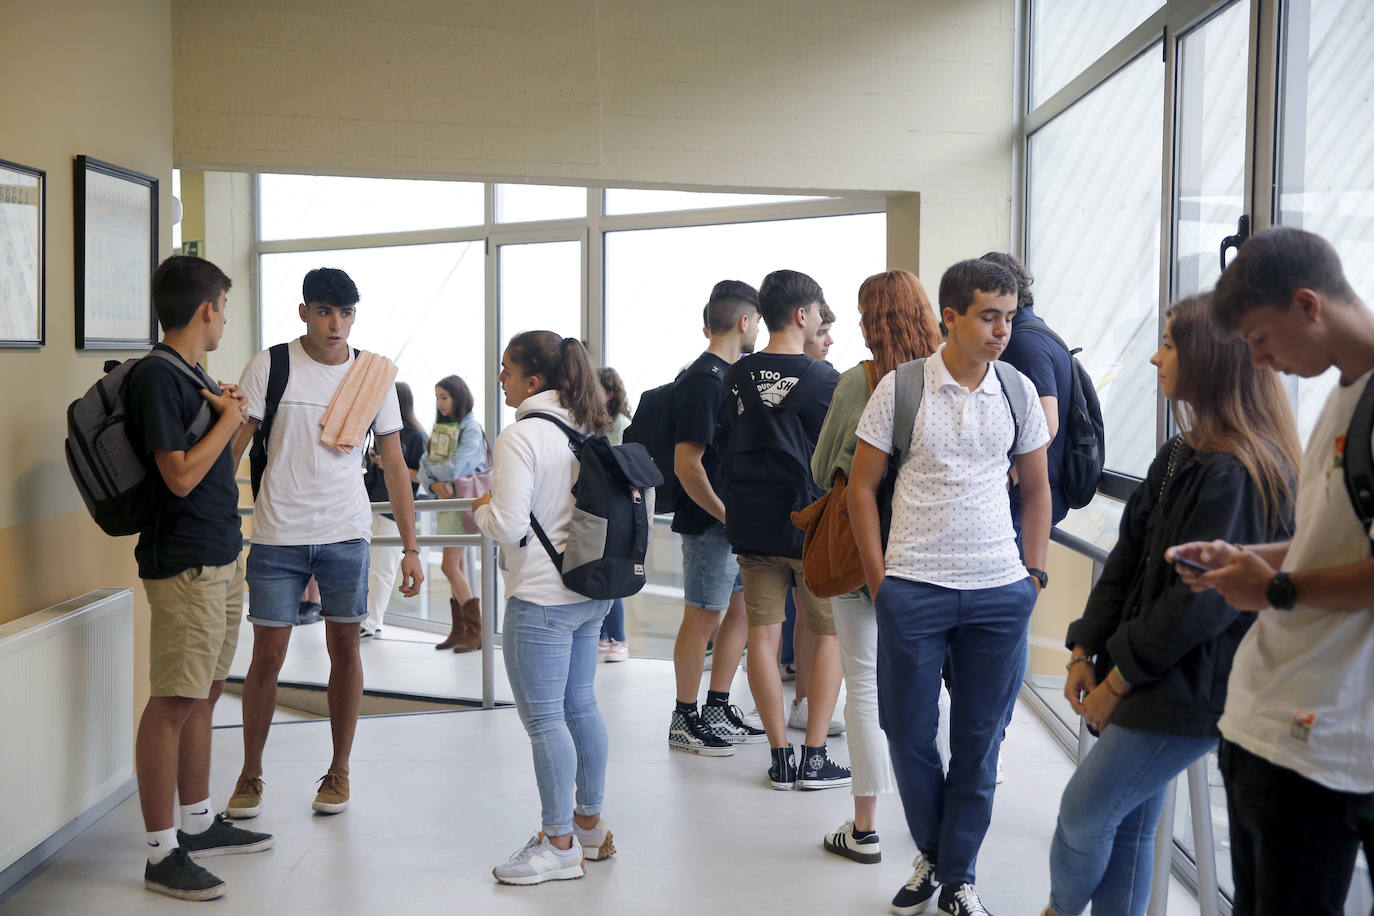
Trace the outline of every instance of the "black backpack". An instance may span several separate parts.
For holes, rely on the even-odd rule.
[[[1374,536],[1369,533],[1374,521],[1374,455],[1371,451],[1371,437],[1374,433],[1374,378],[1370,379],[1363,390],[1347,430],[1345,450],[1343,460],[1345,482],[1349,498],[1367,536],[1371,536],[1371,548],[1374,549]]]
[[[805,533],[790,522],[790,515],[818,499],[824,493],[815,482],[809,465],[813,447],[807,436],[799,414],[824,379],[813,361],[775,408],[765,405],[746,366],[727,376],[726,385],[737,389],[744,409],[732,425],[723,467],[726,487],[727,535],[735,553],[801,558]]]
[[[644,392],[641,396],[631,422],[623,434],[623,443],[638,443],[643,447],[659,471],[663,482],[656,487],[654,510],[657,515],[675,512],[685,494],[674,471],[675,437],[675,419],[672,408],[673,392],[679,375],[676,380]]]
[[[651,524],[650,505],[643,490],[662,484],[662,478],[644,446],[637,444],[614,446],[602,435],[583,436],[554,415],[533,412],[519,419],[539,418],[555,424],[569,440],[569,447],[580,463],[579,475],[572,489],[575,502],[564,552],[558,553],[532,512],[530,516],[531,527],[568,588],[591,599],[625,598],[640,592],[646,581],[645,561]],[[528,540],[528,536],[519,543],[523,548]]]
[[[254,432],[249,452],[251,489],[253,497],[256,501],[267,462],[267,451],[275,416],[289,379],[289,343],[280,343],[269,348],[270,369],[264,403],[264,415],[261,420],[258,429]],[[353,358],[357,359],[360,351],[353,347]]]
[[[1048,336],[1068,353],[1071,364],[1071,389],[1069,395],[1069,406],[1063,426],[1056,435],[1065,441],[1059,476],[1059,487],[1069,508],[1078,509],[1088,505],[1095,495],[1105,462],[1105,430],[1100,404],[1091,377],[1076,356],[1082,349],[1070,349],[1058,335],[1047,327],[1031,323],[1017,330],[1031,330]]]
[[[161,360],[175,367],[199,387],[220,394],[219,386],[199,369],[191,370],[178,356],[156,347],[148,355],[120,362],[112,360],[105,364],[105,374],[80,398],[72,402],[67,411],[68,433],[64,447],[70,472],[83,499],[96,523],[109,535],[120,536],[140,533],[154,521],[158,509],[156,471],[147,454],[130,439],[126,421],[125,392],[135,370],[148,360]],[[209,404],[203,403],[187,432],[187,449],[203,437],[215,419]]]

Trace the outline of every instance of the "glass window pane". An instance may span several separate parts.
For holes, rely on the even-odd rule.
[[[1035,292],[1038,311],[1071,347],[1083,347],[1079,357],[1094,380],[1102,405],[1106,428],[1106,461],[1110,468],[1142,477],[1156,450],[1156,373],[1147,360],[1157,347],[1158,332],[1163,71],[1158,45],[1033,135],[1029,142],[1029,184],[1027,230],[1027,265],[1036,277]]]
[[[869,357],[858,328],[857,291],[864,278],[886,269],[886,221],[884,213],[667,229],[606,232],[605,236],[606,363],[618,369],[633,406],[643,391],[672,380],[677,371],[706,349],[701,312],[716,281],[739,278],[756,287],[771,270],[793,266],[808,273],[820,284],[837,319],[829,362],[842,371]],[[761,332],[758,347],[766,345],[766,330]],[[652,347],[644,344],[651,333]]]
[[[498,250],[499,269],[500,341],[503,348],[514,334],[532,330],[550,330],[564,337],[582,338],[582,314],[583,254],[581,241],[560,241],[556,242],[502,245]],[[502,406],[502,425],[514,421],[514,410]],[[499,397],[499,384],[495,389]]]
[[[583,187],[553,186],[516,184],[498,184],[495,189],[496,199],[496,221],[502,223],[578,218],[586,217],[587,190]]]
[[[484,195],[482,183],[273,174],[262,174],[260,180],[260,239],[267,240],[333,237],[480,225],[484,223]]]
[[[1249,22],[1249,1],[1237,2],[1183,37],[1179,51],[1179,149],[1176,164],[1177,215],[1174,290],[1177,297],[1212,288],[1220,274],[1220,240],[1236,231],[1237,221],[1243,210]]]
[[[1284,122],[1280,124],[1280,179],[1279,222],[1321,234],[1337,248],[1347,277],[1354,289],[1367,297],[1374,288],[1374,226],[1368,217],[1374,206],[1374,70],[1365,64],[1369,47],[1374,43],[1374,12],[1364,0],[1300,0],[1287,6],[1283,99]],[[1305,442],[1338,375],[1335,369],[1322,376],[1298,382],[1297,416],[1301,438]]]
[[[296,338],[305,330],[298,313],[303,277],[308,270],[325,265],[345,270],[358,286],[361,297],[349,344],[385,355],[399,364],[398,380],[408,383],[413,390],[417,418],[428,428],[434,419],[433,385],[444,376],[457,373],[466,381],[480,410],[489,389],[484,361],[484,280],[483,242],[472,242],[262,255],[260,265],[261,339],[263,347]]]
[[[604,204],[606,214],[615,215],[679,211],[723,207],[743,206],[832,198],[788,195],[696,192],[667,190],[614,189],[605,190]]]
[[[1031,108],[1037,107],[1165,4],[1160,0],[1033,0],[1031,15]]]

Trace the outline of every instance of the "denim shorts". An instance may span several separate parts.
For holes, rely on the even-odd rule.
[[[367,618],[369,555],[367,540],[360,538],[336,543],[315,545],[281,545],[253,544],[249,552],[246,569],[249,603],[248,620],[256,624],[279,627],[295,625],[302,596],[313,574],[319,587],[323,617],[341,623],[360,623]]]
[[[743,589],[738,563],[728,540],[725,527],[714,523],[710,528],[698,535],[681,534],[683,562],[684,600],[687,605],[710,611],[724,611],[728,606],[733,593]]]

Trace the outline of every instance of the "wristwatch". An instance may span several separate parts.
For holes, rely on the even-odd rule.
[[[1272,608],[1277,610],[1290,611],[1295,607],[1297,594],[1288,572],[1278,572],[1269,583],[1266,589],[1266,599]]]
[[[1049,577],[1046,571],[1039,569],[1031,568],[1027,567],[1027,571],[1030,576],[1038,580],[1041,591],[1045,590],[1048,586]]]

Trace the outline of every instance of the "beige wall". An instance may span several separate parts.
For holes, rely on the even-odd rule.
[[[366,0],[180,0],[175,6],[175,156],[182,165],[250,171],[282,170],[388,176],[493,177],[586,183],[793,191],[919,192],[919,266],[932,279],[950,262],[1008,243],[1014,0],[738,0],[731,2],[664,0],[452,0],[398,0],[385,6]],[[911,254],[893,262],[917,266]]]
[[[0,582],[0,623],[103,586],[137,586],[132,538],[106,538],[91,521],[71,481],[64,459],[65,408],[97,378],[106,359],[131,355],[106,351],[79,352],[74,346],[73,223],[73,156],[89,155],[157,177],[161,183],[163,252],[170,251],[170,182],[172,155],[172,57],[170,0],[6,0],[0,38],[0,114],[0,156],[47,171],[46,284],[46,347],[31,351],[0,351],[0,425],[6,432],[0,439]],[[141,588],[135,588],[135,704],[140,710],[146,695],[147,611]]]

